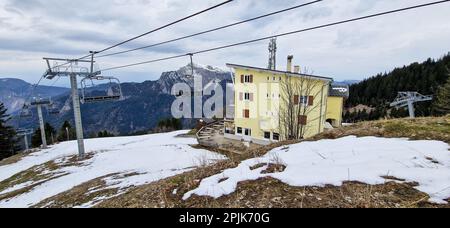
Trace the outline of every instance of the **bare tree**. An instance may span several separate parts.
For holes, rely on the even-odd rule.
[[[279,116],[279,131],[281,139],[286,140],[299,139],[303,139],[314,121],[317,121],[317,118],[313,119],[310,118],[310,114],[315,111],[319,112],[321,111],[320,106],[323,105],[323,87],[322,89],[323,83],[312,76],[312,72],[305,69],[302,74],[304,76],[293,76],[285,75],[287,76],[280,81],[280,92],[281,94]],[[319,113],[319,118],[323,114]]]

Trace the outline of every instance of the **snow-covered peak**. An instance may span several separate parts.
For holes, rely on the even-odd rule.
[[[194,71],[202,71],[200,70],[208,71],[216,73],[227,73],[230,72],[226,70],[221,68],[209,65],[205,65],[194,63]],[[191,65],[190,63],[185,66],[180,68],[178,71],[179,73],[183,73],[186,75],[190,75],[192,70]]]

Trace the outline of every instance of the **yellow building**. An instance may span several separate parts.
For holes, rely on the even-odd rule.
[[[234,103],[235,114],[234,125],[228,125],[226,131],[226,136],[233,139],[242,140],[259,144],[269,144],[274,142],[291,138],[306,138],[311,137],[324,131],[328,112],[336,108],[327,105],[335,105],[337,101],[329,100],[330,85],[334,82],[332,78],[303,74],[299,73],[301,67],[295,66],[292,72],[292,56],[288,60],[287,72],[233,64],[226,65],[234,70],[235,78],[235,105]],[[335,112],[341,112],[342,116],[342,108]]]
[[[344,105],[344,101],[349,95],[349,89],[348,85],[331,84],[330,89],[329,96],[327,100],[327,111],[326,120],[333,128],[339,127],[342,125],[343,113]]]

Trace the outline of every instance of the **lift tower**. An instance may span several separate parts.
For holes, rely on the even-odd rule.
[[[51,80],[56,77],[69,77],[71,85],[71,94],[73,105],[75,123],[78,146],[79,159],[83,159],[85,154],[84,139],[80,107],[80,100],[78,90],[77,77],[81,77],[85,78],[100,74],[100,72],[92,72],[93,68],[83,67],[78,66],[79,63],[86,63],[93,64],[93,59],[89,60],[74,60],[70,59],[50,58],[44,58],[47,64],[48,68],[43,77]],[[61,65],[56,62],[56,66],[52,67],[49,61],[61,61],[66,63]]]
[[[38,116],[40,129],[41,132],[42,148],[45,149],[47,148],[47,143],[46,139],[44,122],[43,117],[42,110],[42,106],[47,106],[51,104],[50,100],[46,99],[38,98],[34,98],[30,103],[30,105],[36,107],[37,109]]]
[[[408,107],[410,118],[415,118],[415,112],[414,103],[426,101],[431,101],[433,98],[433,96],[425,96],[417,92],[399,92],[397,97],[394,102],[392,102],[389,106],[399,108]]]
[[[33,130],[29,129],[19,129],[17,130],[17,134],[18,136],[22,136],[24,137],[25,151],[26,153],[29,149],[28,136],[32,134],[33,134]]]

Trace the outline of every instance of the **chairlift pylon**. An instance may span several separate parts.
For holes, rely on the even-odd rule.
[[[119,79],[111,76],[92,76],[90,77],[86,77],[82,79],[80,83],[81,85],[81,98],[80,100],[82,104],[88,103],[92,103],[106,101],[118,101],[123,100],[123,96]],[[99,81],[99,85],[96,89],[95,87],[94,81]],[[104,81],[108,82],[102,85],[100,83]],[[102,86],[106,86],[106,88],[102,88]]]
[[[26,118],[31,118],[33,115],[29,105],[28,104],[24,104],[22,109],[21,110],[19,115],[21,116],[19,117]]]

